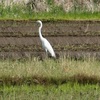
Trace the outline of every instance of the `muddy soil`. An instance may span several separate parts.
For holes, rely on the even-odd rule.
[[[86,56],[94,56],[98,58],[100,58],[100,21],[69,21],[65,20],[67,21],[43,21],[43,25],[42,32],[43,36],[47,38],[53,47],[55,51],[58,56],[63,56],[61,55],[69,56],[77,58],[80,58]],[[8,20],[2,21],[1,19],[0,24],[0,58],[17,58],[30,57],[34,56],[45,57],[45,53],[41,46],[41,44],[38,33],[38,29],[39,25],[35,22],[37,21],[27,20],[19,20],[21,21],[15,20]]]

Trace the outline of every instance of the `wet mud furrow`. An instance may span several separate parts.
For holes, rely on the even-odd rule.
[[[82,36],[86,35],[86,36],[88,35],[90,36],[93,35],[91,36],[98,35],[96,36],[100,35],[100,21],[43,21],[43,25],[42,32],[45,36],[75,36],[73,35],[78,36],[76,35]],[[0,36],[12,36],[10,35],[15,36],[38,36],[38,29],[39,25],[35,22],[37,21],[26,21],[28,20],[24,21],[26,20],[18,21],[13,21],[9,20],[7,21],[0,21]]]
[[[43,24],[42,33],[45,38],[47,38],[53,47],[55,51],[58,56],[63,56],[61,55],[69,56],[77,58],[80,58],[86,56],[96,57],[100,59],[100,21],[69,21],[65,20],[67,21],[43,21]],[[41,46],[41,42],[39,38],[38,31],[38,29],[39,25],[35,22],[37,21],[27,20],[19,20],[21,21],[15,20],[1,20],[0,23],[0,58],[21,58],[25,57],[27,58],[37,56],[41,57],[45,57],[45,52]]]

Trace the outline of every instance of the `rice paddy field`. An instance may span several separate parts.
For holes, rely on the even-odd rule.
[[[31,10],[26,8],[13,6],[12,8],[8,7],[4,8],[1,4],[0,7],[0,62],[0,100],[99,100],[100,98],[100,20],[100,12],[85,12],[74,11],[67,13],[58,8],[55,9],[50,12],[36,12],[36,13]],[[43,36],[47,38],[53,46],[56,53],[59,57],[57,59],[47,58],[45,56],[45,52],[41,47],[41,43],[39,42],[38,31],[38,26],[35,21],[39,19],[42,20],[44,27],[42,31],[43,32]]]

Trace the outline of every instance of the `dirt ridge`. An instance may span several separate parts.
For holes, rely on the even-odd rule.
[[[43,21],[43,25],[42,32],[43,36],[47,38],[53,47],[57,55],[61,56],[61,53],[59,52],[62,52],[62,54],[68,56],[68,55],[72,56],[75,55],[75,57],[79,57],[78,55],[82,55],[80,57],[81,57],[87,54],[88,51],[88,55],[95,55],[90,53],[93,52],[94,52],[97,57],[100,58],[100,56],[98,52],[100,51],[100,21],[93,20],[66,20],[60,21],[62,20],[55,21],[51,21],[45,20]],[[0,58],[10,57],[14,58],[14,55],[16,55],[16,53],[8,53],[11,52],[18,52],[22,54],[21,56],[17,53],[18,58],[23,57],[21,58],[26,57],[26,54],[22,52],[29,52],[28,55],[32,55],[33,57],[37,55],[37,56],[45,56],[45,54],[42,49],[40,40],[38,34],[38,29],[39,25],[37,24],[35,20],[0,20],[0,56],[1,54]],[[75,53],[73,52],[69,53],[69,51],[74,51],[78,53]],[[31,52],[30,54],[30,51],[34,53],[33,54]],[[3,53],[6,52],[5,54]],[[37,51],[37,54],[36,53]],[[83,52],[85,53],[82,53]]]

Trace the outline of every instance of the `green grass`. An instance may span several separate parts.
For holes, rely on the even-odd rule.
[[[59,60],[46,59],[42,61],[41,61],[36,58],[28,60],[23,60],[21,61],[17,60],[13,61],[14,60],[8,60],[0,61],[0,78],[1,82],[0,84],[13,85],[31,84],[35,84],[33,83],[40,84],[60,84],[70,82],[78,82],[83,84],[87,83],[91,83],[92,84],[100,82],[100,62],[94,59],[91,60],[90,58],[83,60],[78,60],[62,58],[58,59]]]
[[[22,60],[13,60],[9,59],[5,60],[0,60],[0,100],[44,100],[44,99],[49,100],[67,100],[65,99],[74,100],[99,100],[100,96],[100,62],[94,58],[85,58],[81,60],[76,60],[68,58],[61,58],[56,60],[50,59],[45,59],[42,61],[37,58],[32,58],[34,59]]]
[[[56,85],[45,86],[43,85],[33,85],[29,86],[25,85],[19,86],[12,87],[14,86],[9,87],[5,86],[0,89],[0,100],[67,100],[65,99],[72,100],[99,100],[100,98],[100,86],[98,84],[94,85],[88,85],[90,84],[82,85],[76,83],[74,84],[70,83],[66,83],[68,84]]]
[[[84,20],[82,19],[87,20],[99,20],[100,18],[100,13],[98,12],[93,12],[95,13],[83,11],[82,12],[80,11],[71,11],[67,13],[63,11],[64,10],[60,7],[53,7],[51,11],[47,12],[33,12],[33,10],[27,7],[20,6],[16,5],[15,5],[11,7],[5,7],[5,8],[2,6],[0,6],[0,17],[1,21],[3,19],[8,19],[23,20],[23,19],[26,20],[32,19],[35,20],[39,19],[46,20],[81,20],[79,19]]]

